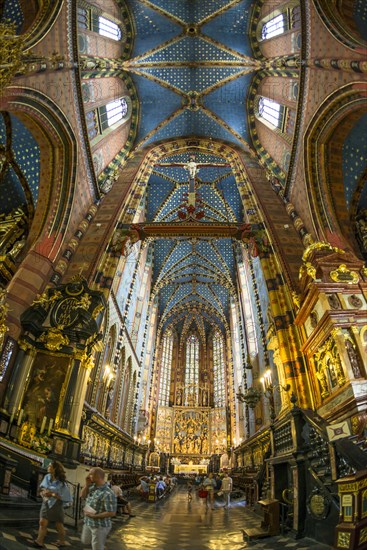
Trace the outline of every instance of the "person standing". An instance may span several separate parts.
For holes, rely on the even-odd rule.
[[[221,488],[223,495],[225,503],[224,508],[228,508],[230,505],[230,495],[233,488],[233,481],[232,479],[228,474],[226,471],[222,480],[222,484]]]
[[[49,522],[55,522],[56,528],[60,538],[53,544],[58,547],[66,546],[65,540],[64,513],[63,505],[71,501],[71,495],[66,483],[66,476],[65,471],[61,463],[57,461],[52,461],[48,467],[48,472],[40,484],[41,491],[40,493],[43,499],[40,512],[39,528],[37,537],[33,542],[33,546],[37,548],[45,548],[44,544],[44,540],[47,533],[47,527]]]
[[[114,493],[105,481],[105,471],[97,467],[91,469],[86,479],[86,484],[81,492],[81,498],[86,499],[86,505],[84,509],[85,518],[81,538],[82,544],[91,545],[92,550],[104,550],[105,546],[105,542],[112,526],[111,518],[115,516],[117,507],[116,498]]]
[[[216,486],[216,482],[214,478],[213,479],[213,474],[210,472],[206,478],[204,479],[203,484],[204,489],[208,492],[207,501],[207,506],[210,505],[211,509],[214,509],[214,491]]]

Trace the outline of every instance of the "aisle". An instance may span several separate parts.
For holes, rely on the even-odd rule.
[[[260,519],[240,501],[233,501],[229,509],[223,509],[224,503],[218,499],[214,510],[207,509],[205,500],[198,498],[194,492],[192,502],[188,501],[185,487],[180,487],[162,502],[149,504],[143,503],[135,504],[134,511],[138,516],[130,519],[120,526],[115,528],[106,550],[143,550],[147,549],[166,550],[239,550],[249,548],[267,550],[278,550],[287,548],[293,550],[326,550],[330,547],[309,540],[297,541],[283,537],[274,537],[250,544],[244,542],[241,529],[245,527],[254,527],[259,525]]]
[[[281,536],[264,539],[258,542],[244,543],[241,531],[243,527],[256,527],[261,519],[240,501],[232,502],[230,509],[223,509],[223,502],[217,501],[214,510],[207,509],[205,501],[198,498],[194,492],[192,502],[188,501],[185,487],[178,487],[170,496],[157,503],[149,503],[139,500],[132,500],[133,510],[137,517],[131,518],[126,516],[114,518],[112,531],[105,550],[243,550],[247,548],[257,550],[327,550],[331,548],[305,538],[298,541]],[[25,532],[13,529],[1,529],[0,536],[22,543],[21,548],[30,548],[30,540],[36,533],[36,529]],[[78,533],[69,528],[67,535],[67,548],[71,550],[81,550],[86,547],[81,545]],[[49,530],[45,547],[49,550],[57,549],[51,542],[57,539],[56,530]]]

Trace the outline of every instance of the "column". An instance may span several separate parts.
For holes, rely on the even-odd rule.
[[[73,401],[72,401],[69,419],[69,431],[73,437],[78,438],[83,408],[90,372],[94,366],[94,362],[91,356],[88,360],[84,355],[84,359],[80,363],[78,360],[78,373],[73,395]]]
[[[21,402],[26,386],[26,382],[32,367],[36,354],[36,350],[31,346],[23,343],[17,355],[12,371],[12,373],[7,392],[7,397],[5,403],[5,408],[9,411],[17,410]]]

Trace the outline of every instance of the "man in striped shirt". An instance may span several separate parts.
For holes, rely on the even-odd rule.
[[[91,545],[92,550],[104,550],[107,537],[111,529],[112,523],[111,518],[116,515],[117,504],[115,495],[105,481],[105,472],[100,468],[95,468],[91,469],[86,479],[86,484],[81,493],[81,498],[86,499],[86,505],[84,509],[85,519],[81,539],[83,544]]]

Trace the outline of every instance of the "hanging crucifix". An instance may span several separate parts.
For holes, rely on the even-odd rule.
[[[189,154],[189,160],[185,163],[159,163],[158,166],[179,166],[183,168],[188,172],[189,180],[189,185],[188,192],[183,194],[183,201],[178,212],[178,217],[182,220],[187,220],[191,218],[193,220],[198,220],[204,217],[205,213],[202,204],[202,200],[199,195],[196,188],[197,179],[196,178],[199,171],[199,167],[209,167],[213,166],[224,167],[228,167],[231,165],[224,163],[197,163],[196,158],[194,154]]]

